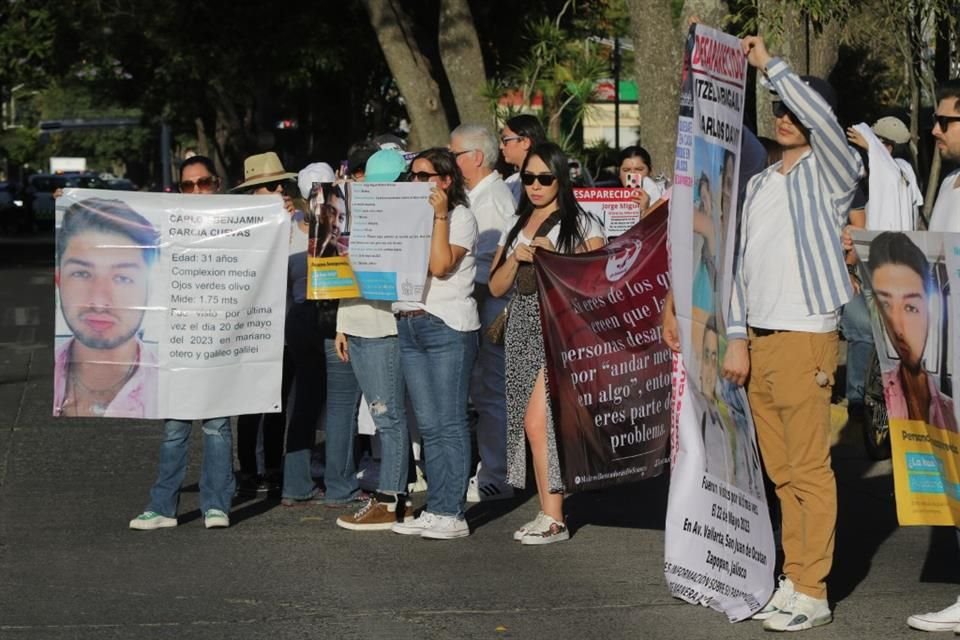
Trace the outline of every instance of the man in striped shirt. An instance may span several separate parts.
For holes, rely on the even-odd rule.
[[[783,576],[770,602],[756,616],[769,631],[802,630],[829,623],[833,618],[828,604],[825,581],[832,564],[836,519],[836,484],[830,460],[830,399],[838,353],[837,312],[853,294],[839,237],[863,169],[859,156],[847,145],[844,132],[833,113],[835,93],[823,79],[797,76],[783,60],[770,56],[761,37],[752,36],[741,41],[749,63],[765,75],[776,95],[773,103],[777,142],[783,147],[783,159],[749,181],[744,206],[727,330],[728,344],[723,367],[724,376],[739,384],[746,384],[761,453],[782,505]]]

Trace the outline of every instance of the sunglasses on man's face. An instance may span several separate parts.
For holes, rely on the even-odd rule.
[[[556,181],[556,176],[548,173],[544,174],[537,174],[526,172],[521,173],[521,180],[524,186],[531,186],[535,181],[545,187],[550,187]]]
[[[219,179],[215,176],[202,176],[195,181],[189,180],[181,180],[179,184],[180,193],[194,193],[195,189],[202,193],[207,193],[215,191],[219,185]]]
[[[941,132],[945,132],[952,122],[960,121],[960,116],[954,116],[944,115],[933,113],[933,126],[939,126]]]
[[[787,107],[786,107],[782,101],[774,101],[771,103],[773,116],[776,118],[788,117],[791,121],[796,122],[796,118],[793,112]]]

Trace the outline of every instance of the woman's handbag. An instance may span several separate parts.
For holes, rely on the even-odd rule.
[[[504,344],[508,315],[510,304],[508,304],[497,316],[486,329],[485,334],[489,342],[496,345],[500,345]]]

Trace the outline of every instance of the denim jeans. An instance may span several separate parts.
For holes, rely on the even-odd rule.
[[[501,298],[487,297],[479,309],[482,324],[477,359],[473,368],[471,384],[471,398],[478,415],[476,435],[481,465],[477,472],[477,482],[480,487],[491,483],[501,486],[506,486],[506,429],[507,419],[505,381],[505,355],[504,346],[491,343],[484,332],[506,306],[508,300]]]
[[[202,420],[203,442],[203,452],[200,481],[200,503],[202,513],[214,508],[229,514],[235,486],[233,470],[233,449],[230,419],[225,417]],[[150,491],[150,503],[147,509],[167,517],[176,518],[181,487],[186,473],[189,441],[192,422],[179,420],[165,420],[164,425],[164,439],[161,445],[159,466],[157,478]]]
[[[427,509],[437,515],[460,516],[464,513],[465,495],[470,472],[471,451],[467,412],[467,402],[471,372],[478,348],[478,331],[459,332],[449,327],[438,317],[426,314],[398,319],[400,357],[404,378],[414,409],[423,443],[423,453],[428,486]]]
[[[849,407],[858,409],[863,407],[867,368],[874,352],[874,343],[870,312],[862,292],[852,298],[843,308],[840,323],[843,334],[847,343],[846,376],[846,395]]]
[[[283,466],[282,498],[308,499],[318,492],[310,473],[311,452],[316,440],[316,429],[325,399],[326,386],[324,341],[317,326],[317,307],[312,301],[292,305],[287,314],[285,330],[286,342],[294,362],[295,372],[295,396],[287,430],[286,449]]]
[[[325,343],[327,401],[325,448],[326,452],[324,478],[326,489],[325,501],[332,504],[350,502],[359,492],[354,455],[354,443],[357,430],[357,413],[361,391],[350,363],[341,362],[336,353],[334,340],[328,338]],[[353,356],[353,345],[351,340],[349,355]]]
[[[288,348],[284,346],[282,365],[281,412],[277,413],[239,415],[237,422],[237,455],[240,474],[254,477],[259,474],[258,453],[258,434],[262,424],[263,464],[264,472],[274,472],[281,469],[282,463],[287,411],[287,401],[294,375],[293,358]]]
[[[404,379],[401,371],[399,338],[395,336],[376,338],[349,336],[350,361],[361,389],[370,407],[370,412],[380,440],[381,458],[378,492],[394,494],[406,493],[410,442],[406,419]]]

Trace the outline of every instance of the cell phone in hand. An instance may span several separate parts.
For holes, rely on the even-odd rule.
[[[625,174],[625,187],[630,188],[641,188],[642,184],[643,177],[641,173],[633,172],[629,172]]]

